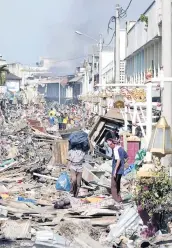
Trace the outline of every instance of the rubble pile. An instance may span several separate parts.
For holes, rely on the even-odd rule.
[[[1,239],[6,241],[29,240],[34,245],[38,246],[47,244],[52,247],[67,247],[58,242],[66,243],[68,237],[70,248],[73,243],[79,243],[75,239],[80,231],[89,235],[92,242],[91,235],[95,237],[100,236],[100,233],[89,223],[86,231],[85,222],[81,228],[80,222],[69,221],[70,218],[73,219],[73,211],[70,213],[73,203],[72,197],[66,192],[57,191],[55,187],[55,183],[61,172],[67,170],[66,166],[59,164],[55,164],[53,157],[53,147],[59,137],[42,132],[37,129],[33,128],[32,123],[28,120],[30,116],[26,116],[26,118],[18,121],[18,116],[20,116],[20,111],[16,111],[16,117],[15,114],[8,116],[7,120],[1,119],[1,136],[0,140],[1,146],[0,169],[0,196],[1,232],[0,230]],[[69,209],[58,209],[54,206],[58,203],[64,201]],[[77,207],[80,206],[80,203],[76,203]],[[68,226],[70,223],[70,229]],[[77,247],[76,245],[72,247]]]
[[[0,228],[1,244],[7,247],[57,247],[90,248],[95,247],[99,248],[126,247],[149,247],[149,245],[156,247],[160,247],[157,245],[171,242],[170,236],[161,234],[151,240],[147,241],[142,240],[141,236],[144,226],[138,212],[137,208],[131,198],[134,187],[134,181],[135,173],[134,171],[127,175],[122,179],[122,197],[126,202],[122,204],[115,204],[110,194],[111,180],[111,161],[103,161],[102,158],[95,158],[88,154],[85,158],[84,168],[82,176],[83,181],[79,196],[79,198],[73,198],[68,191],[61,191],[56,189],[56,183],[63,171],[69,175],[69,171],[66,164],[63,160],[65,156],[66,143],[61,138],[57,130],[55,134],[48,133],[42,124],[42,118],[46,119],[44,113],[38,110],[36,114],[29,109],[26,113],[21,109],[10,115],[10,111],[5,120],[3,115],[1,115],[0,140],[1,147],[0,168]],[[63,149],[61,158],[60,155],[61,144]],[[8,242],[12,242],[12,246],[8,246]],[[19,116],[24,117],[19,120]],[[38,112],[40,120],[38,121]]]

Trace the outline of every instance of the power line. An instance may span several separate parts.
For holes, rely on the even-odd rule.
[[[114,16],[112,16],[109,21],[108,23],[108,27],[107,32],[108,34],[110,29],[112,30],[112,28],[110,26],[111,23],[116,21],[116,17]]]
[[[122,8],[121,7],[119,17],[122,18],[126,17],[127,16],[127,12],[130,7],[133,0],[130,0],[130,1],[126,9],[125,10]]]
[[[119,18],[123,18],[126,17],[128,9],[129,9],[133,0],[130,0],[128,5],[126,9],[125,10],[121,7],[119,11]],[[116,23],[116,17],[114,16],[112,16],[109,21],[108,24],[107,32],[109,35],[109,30],[113,30],[110,26],[111,23],[114,22]],[[109,46],[111,44],[116,32],[116,30],[114,30],[113,34],[109,43],[104,45]]]
[[[109,21],[108,23],[108,27],[107,32],[109,35],[109,30],[113,30],[114,29],[110,27],[110,24],[113,22],[117,23],[116,22],[116,17],[114,16],[112,16]],[[109,46],[112,42],[116,32],[116,30],[114,30],[113,34],[109,43],[107,44],[105,44],[105,46]]]
[[[133,0],[130,0],[130,1],[125,11],[126,13],[127,11],[130,7],[131,4]]]
[[[104,44],[107,46],[109,46],[112,42],[116,32],[116,30],[114,30],[114,32],[110,41],[108,44]]]
[[[56,61],[55,59],[55,63],[59,63],[69,61],[76,60],[81,58],[85,58],[87,56],[82,56],[78,57],[72,58],[69,59]]]

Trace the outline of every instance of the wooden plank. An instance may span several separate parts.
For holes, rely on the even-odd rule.
[[[66,166],[67,162],[68,153],[69,145],[68,140],[59,140],[55,142],[53,146],[53,156],[54,160],[53,161],[58,164],[65,164]]]
[[[108,226],[112,224],[115,224],[117,220],[117,217],[115,216],[106,216],[108,217],[95,218],[91,218],[90,220],[92,225],[95,226],[104,226],[104,227]]]

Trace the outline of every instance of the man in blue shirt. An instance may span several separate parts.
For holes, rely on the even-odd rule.
[[[120,195],[120,188],[121,178],[124,172],[124,168],[126,160],[128,159],[128,156],[126,152],[120,145],[120,141],[115,140],[113,139],[109,139],[107,142],[109,146],[112,150],[113,157],[112,164],[112,172],[111,187],[111,191],[113,199],[117,202],[121,202],[122,200],[121,196]]]

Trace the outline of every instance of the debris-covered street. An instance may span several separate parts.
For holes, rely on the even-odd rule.
[[[142,1],[126,0],[117,1],[111,0],[64,0],[28,0],[0,0],[1,5],[0,74],[0,248],[148,248],[172,248],[172,74],[172,0],[146,0]]]
[[[68,138],[63,139],[64,131],[56,127],[53,132],[47,119],[48,113],[51,109],[45,103],[41,103],[36,110],[31,105],[26,108],[22,106],[13,105],[10,110],[4,109],[6,116],[1,110],[1,133],[0,192],[1,198],[0,202],[1,242],[1,247],[84,247],[146,247],[148,243],[156,245],[158,242],[163,243],[169,241],[169,236],[158,234],[158,236],[151,240],[147,237],[143,238],[142,232],[146,227],[140,217],[138,209],[133,198],[136,184],[136,171],[130,167],[125,169],[125,175],[122,179],[121,188],[122,203],[115,202],[112,197],[111,192],[111,181],[112,161],[91,152],[91,146],[87,151],[83,163],[82,184],[76,198],[70,193],[71,177],[68,162],[68,153],[70,141],[77,135],[81,138],[88,136],[87,132],[82,131],[79,126],[77,131],[73,131]],[[139,165],[142,161],[144,157],[143,151],[136,160],[135,164]],[[96,127],[94,127],[90,133],[94,133]],[[64,132],[68,133],[70,129]],[[79,137],[76,142],[79,143]]]

